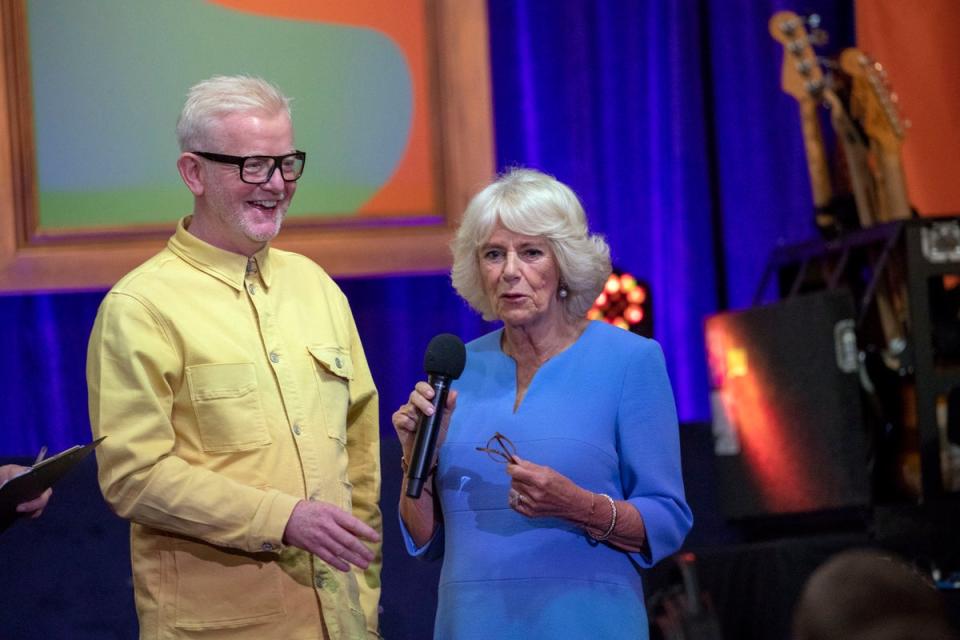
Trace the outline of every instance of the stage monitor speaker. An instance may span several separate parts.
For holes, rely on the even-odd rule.
[[[807,294],[747,310],[713,315],[706,321],[706,338],[710,372],[714,438],[721,508],[729,519],[830,511],[869,504],[870,492],[865,429],[861,407],[854,305],[851,295],[844,290]]]

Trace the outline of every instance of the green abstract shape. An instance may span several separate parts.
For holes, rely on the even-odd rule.
[[[406,148],[412,124],[412,79],[402,52],[385,34],[369,29],[271,18],[245,14],[196,0],[133,2],[118,0],[27,0],[41,225],[46,228],[104,226],[173,221],[192,209],[192,199],[176,172],[175,122],[188,88],[199,80],[218,74],[248,74],[267,78],[292,98],[297,147],[307,152],[307,165],[289,216],[352,214],[390,179]]]

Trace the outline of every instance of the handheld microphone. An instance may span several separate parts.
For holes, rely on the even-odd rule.
[[[434,411],[433,415],[428,416],[421,413],[415,436],[412,456],[408,466],[406,496],[416,499],[420,497],[424,481],[429,474],[448,394],[452,380],[459,378],[465,366],[466,356],[465,346],[459,337],[448,333],[436,335],[429,343],[424,356],[424,368],[428,376],[428,383],[435,389],[432,404]]]

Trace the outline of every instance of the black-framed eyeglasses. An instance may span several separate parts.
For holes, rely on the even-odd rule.
[[[488,441],[485,447],[476,447],[476,450],[487,453],[490,458],[497,462],[517,464],[516,456],[518,452],[513,442],[506,436],[496,431]]]
[[[234,156],[208,152],[195,151],[191,152],[203,158],[216,162],[237,165],[240,169],[240,177],[243,182],[250,184],[263,184],[269,182],[275,170],[279,167],[284,182],[294,182],[300,178],[304,170],[306,153],[298,150],[292,153],[280,156]]]

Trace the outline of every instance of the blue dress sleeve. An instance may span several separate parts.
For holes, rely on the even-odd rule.
[[[398,511],[398,518],[401,534],[407,551],[410,556],[430,561],[439,559],[443,557],[444,541],[443,524],[438,525],[432,537],[423,545],[418,547],[409,532],[402,518]]]
[[[655,341],[644,338],[633,352],[627,365],[617,418],[617,447],[620,463],[620,475],[624,496],[641,514],[646,528],[647,552],[630,554],[641,567],[647,568],[679,549],[693,522],[693,517],[685,499],[681,467],[678,422],[674,399],[661,347]]]

